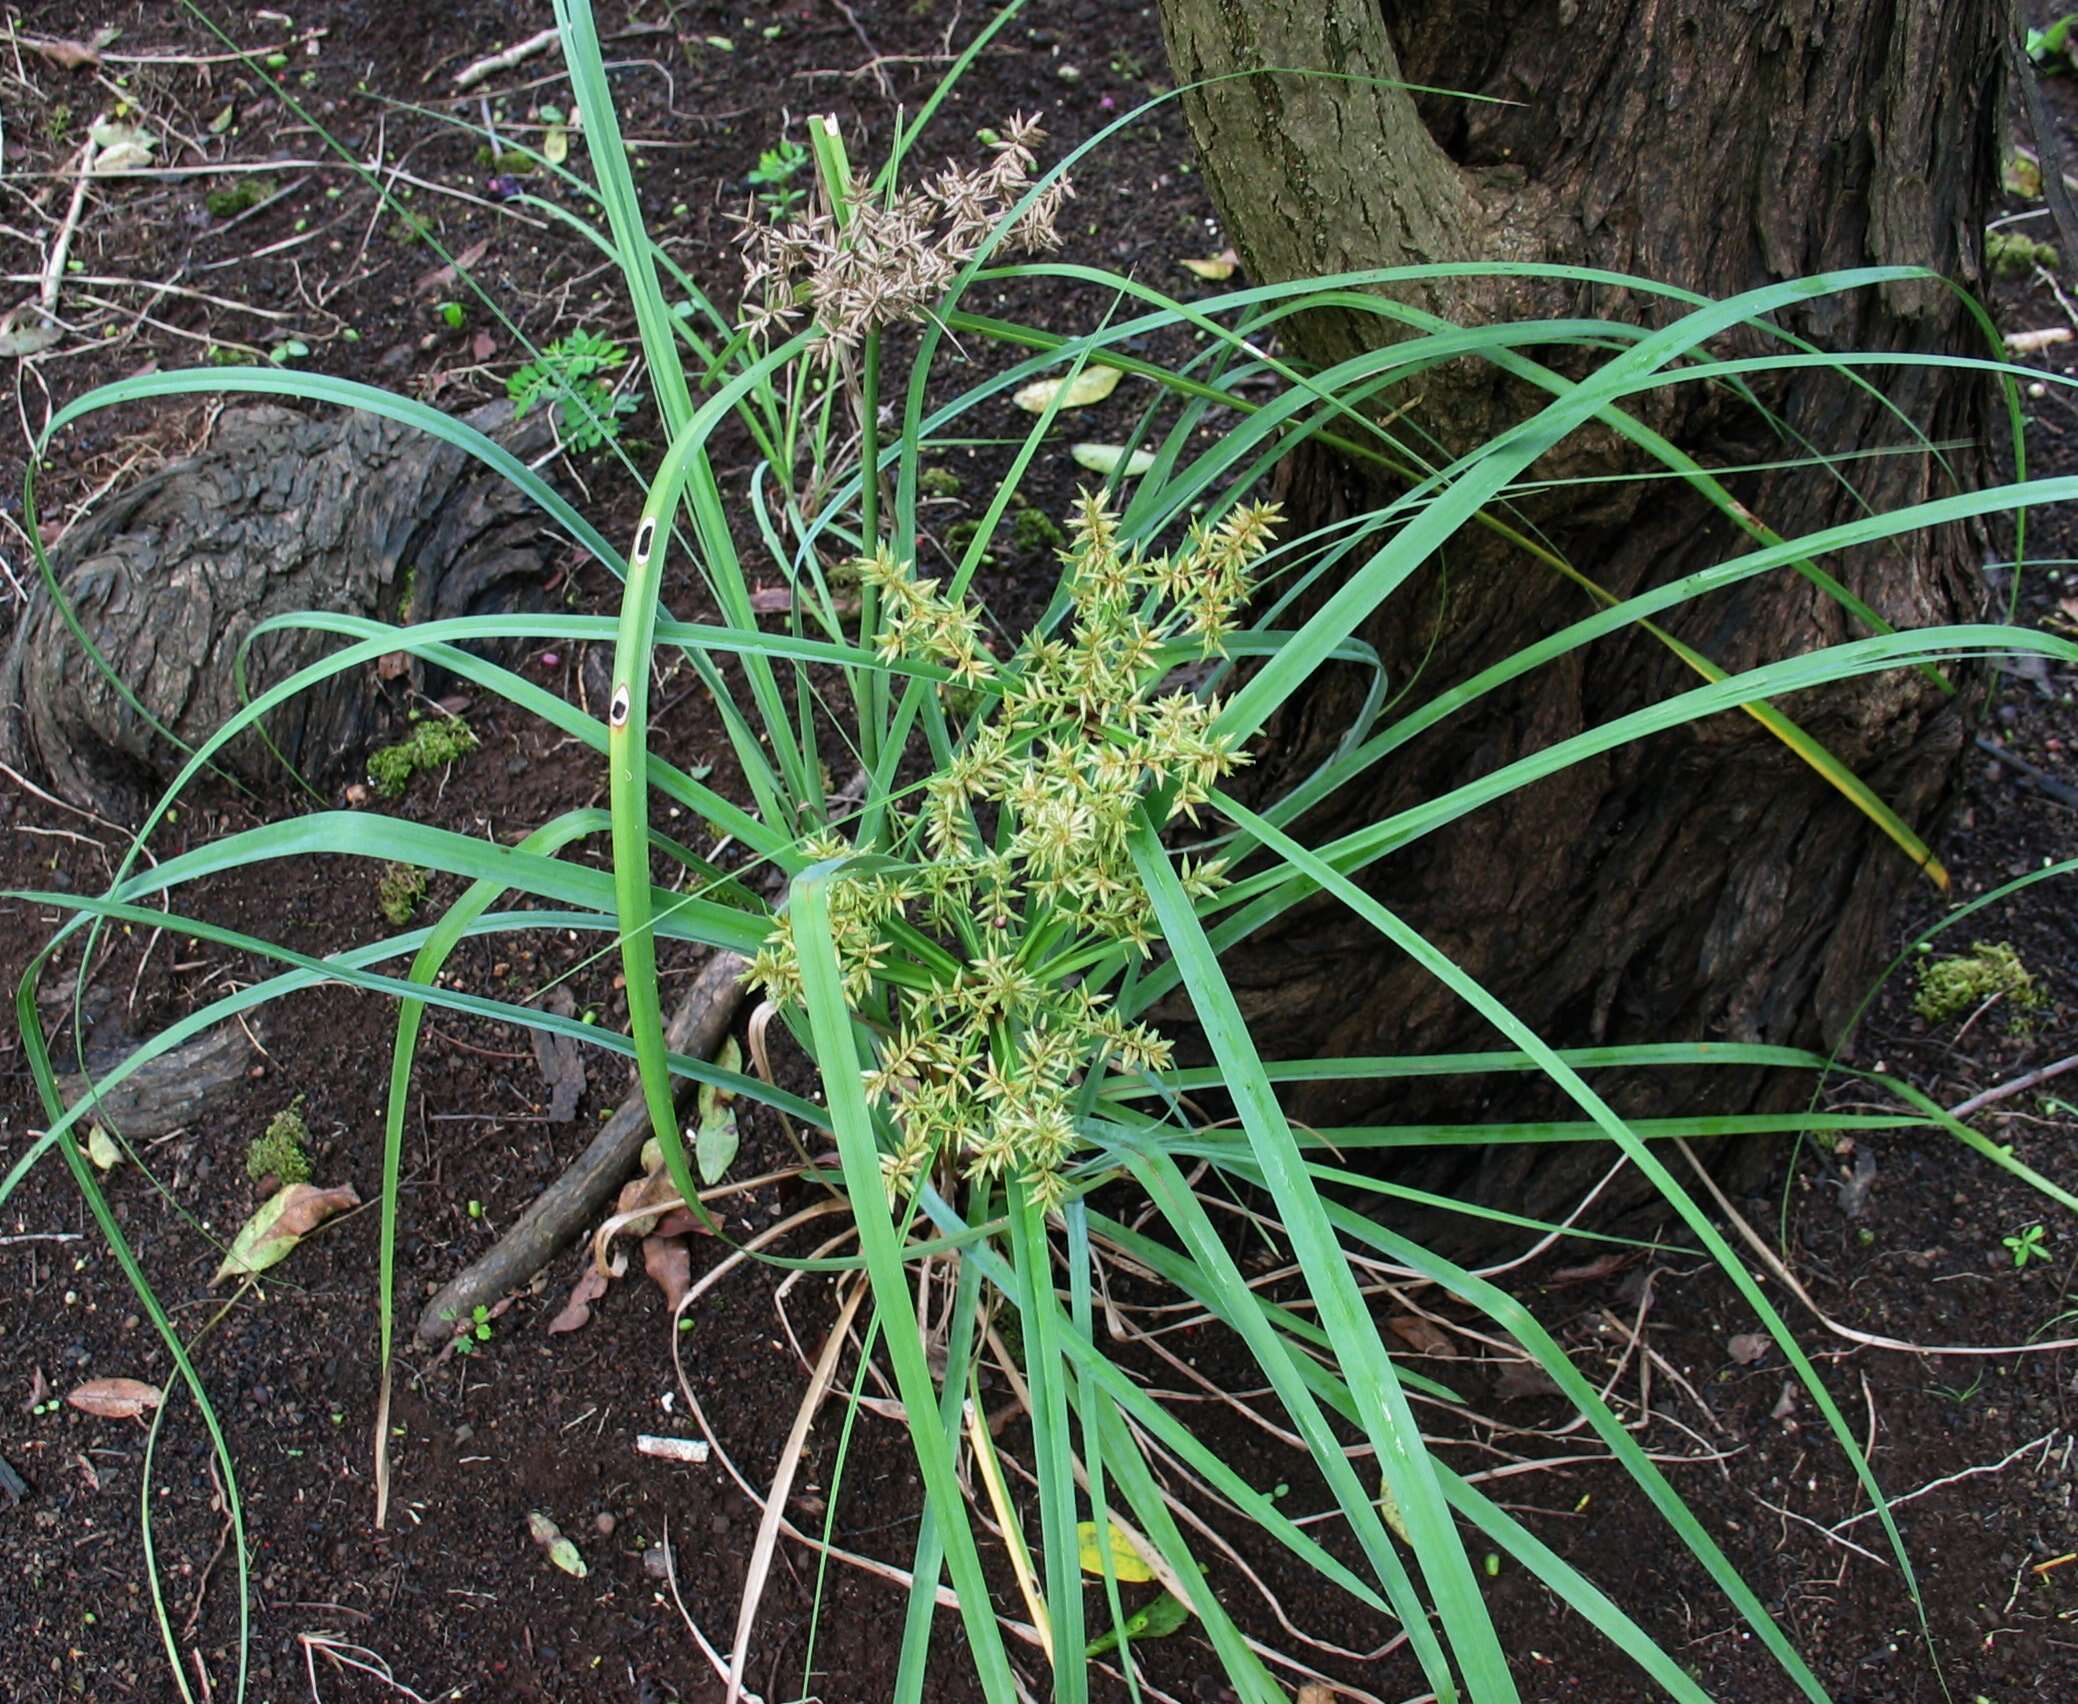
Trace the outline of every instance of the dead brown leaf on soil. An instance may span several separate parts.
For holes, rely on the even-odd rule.
[[[574,1117],[586,1086],[586,1071],[580,1046],[566,1036],[539,1029],[529,1031],[534,1058],[550,1090],[550,1105],[547,1116],[553,1123],[567,1123]],[[568,990],[559,985],[550,989],[541,1002],[542,1009],[567,1018],[575,1016],[575,1004]]]
[[[1493,1386],[1495,1396],[1502,1401],[1547,1397],[1561,1394],[1561,1388],[1543,1366],[1528,1358],[1511,1358],[1499,1363]]]
[[[158,1387],[135,1379],[112,1377],[87,1381],[69,1392],[66,1399],[70,1406],[98,1417],[114,1419],[134,1419],[159,1406],[164,1398]]]
[[[1448,1336],[1428,1320],[1412,1315],[1392,1316],[1388,1321],[1389,1328],[1407,1344],[1421,1354],[1443,1357],[1455,1357],[1456,1351]]]
[[[72,39],[17,37],[18,44],[63,70],[97,69],[102,63],[102,56],[96,44]]]
[[[651,1235],[643,1240],[644,1269],[663,1293],[669,1308],[675,1311],[691,1286],[689,1247],[681,1236]]]
[[[1742,1333],[1732,1336],[1725,1345],[1732,1359],[1742,1365],[1750,1365],[1762,1359],[1769,1351],[1771,1340],[1765,1333]]]
[[[561,1334],[581,1329],[590,1319],[590,1304],[604,1296],[611,1280],[588,1261],[562,1308],[546,1325],[548,1334]]]
[[[461,272],[469,269],[482,259],[488,249],[488,239],[481,239],[456,255],[452,261],[430,270],[417,279],[414,286],[416,293],[423,295],[448,288],[457,282]]]

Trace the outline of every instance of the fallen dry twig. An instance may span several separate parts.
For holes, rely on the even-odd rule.
[[[571,1167],[544,1191],[496,1245],[447,1284],[425,1307],[416,1326],[421,1341],[435,1345],[453,1336],[453,1321],[469,1317],[474,1309],[522,1285],[606,1206],[615,1189],[632,1167],[652,1127],[646,1103],[638,1090],[629,1096]],[[713,1054],[731,1025],[743,998],[741,979],[746,962],[733,953],[716,952],[703,967],[667,1025],[666,1040],[671,1051],[703,1058]]]

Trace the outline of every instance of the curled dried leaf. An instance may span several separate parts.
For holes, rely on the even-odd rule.
[[[686,1242],[678,1236],[651,1235],[643,1240],[644,1269],[663,1293],[668,1307],[675,1311],[690,1287],[690,1258]]]
[[[360,1204],[360,1197],[350,1184],[327,1189],[304,1183],[287,1185],[262,1205],[240,1230],[224,1260],[210,1282],[215,1285],[230,1277],[255,1276],[285,1258],[309,1232],[331,1216]]]
[[[567,1333],[582,1328],[590,1319],[590,1303],[602,1297],[608,1289],[611,1280],[594,1265],[587,1263],[561,1310],[547,1324],[546,1329],[549,1334]]]

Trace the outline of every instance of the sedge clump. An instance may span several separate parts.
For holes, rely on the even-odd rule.
[[[2009,1028],[2025,1029],[2030,1015],[2047,1002],[2011,944],[1977,942],[1967,954],[1919,963],[1914,1009],[1927,1024],[1942,1024],[2001,997],[2010,1009]]]
[[[953,708],[968,695],[972,733],[922,786],[914,811],[897,816],[888,842],[909,859],[882,859],[831,888],[831,915],[846,995],[875,1033],[876,1062],[865,1074],[869,1099],[886,1112],[897,1140],[882,1162],[890,1192],[905,1195],[945,1156],[970,1180],[1017,1180],[1049,1209],[1066,1194],[1062,1170],[1080,1143],[1071,1107],[1078,1079],[1107,1061],[1123,1071],[1159,1071],[1171,1061],[1170,1043],[1147,1025],[1127,1022],[1085,973],[1124,952],[1148,957],[1156,937],[1127,841],[1137,826],[1187,818],[1245,758],[1218,728],[1219,699],[1172,683],[1177,671],[1222,656],[1280,512],[1269,504],[1240,508],[1169,555],[1150,558],[1123,545],[1101,500],[1084,497],[1062,553],[1069,616],[1059,629],[1029,635],[1006,663],[990,654],[977,610],[884,552],[858,565],[883,610],[879,655],[938,665]],[[781,918],[746,977],[779,1007],[800,1001],[800,965],[789,926]],[[1183,862],[1185,890],[1206,897],[1225,883],[1222,861]],[[806,850],[823,859],[857,850],[827,829]]]

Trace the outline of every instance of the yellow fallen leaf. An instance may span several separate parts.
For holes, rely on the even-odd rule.
[[[1122,1583],[1150,1582],[1156,1577],[1154,1572],[1133,1548],[1115,1524],[1110,1524],[1108,1548],[1113,1576]],[[1087,1573],[1101,1577],[1105,1569],[1095,1522],[1079,1522],[1076,1528],[1080,1566]]]
[[[95,1124],[89,1128],[86,1145],[88,1157],[96,1168],[105,1172],[120,1163],[123,1157],[123,1151],[101,1124]]]
[[[1224,282],[1232,277],[1238,266],[1238,255],[1230,247],[1214,257],[1199,259],[1184,259],[1179,262],[1181,267],[1203,280],[1210,282]]]
[[[1063,409],[1086,406],[1105,399],[1116,387],[1121,375],[1116,368],[1089,366],[1071,380],[1060,379],[1036,381],[1015,391],[1013,400],[1019,408],[1032,413],[1043,413],[1059,394],[1059,407]]]
[[[1138,478],[1148,472],[1155,464],[1155,454],[1146,450],[1134,450],[1129,455],[1123,446],[1085,442],[1072,445],[1071,455],[1077,464],[1096,473],[1108,475],[1118,470],[1122,461],[1126,477]]]

